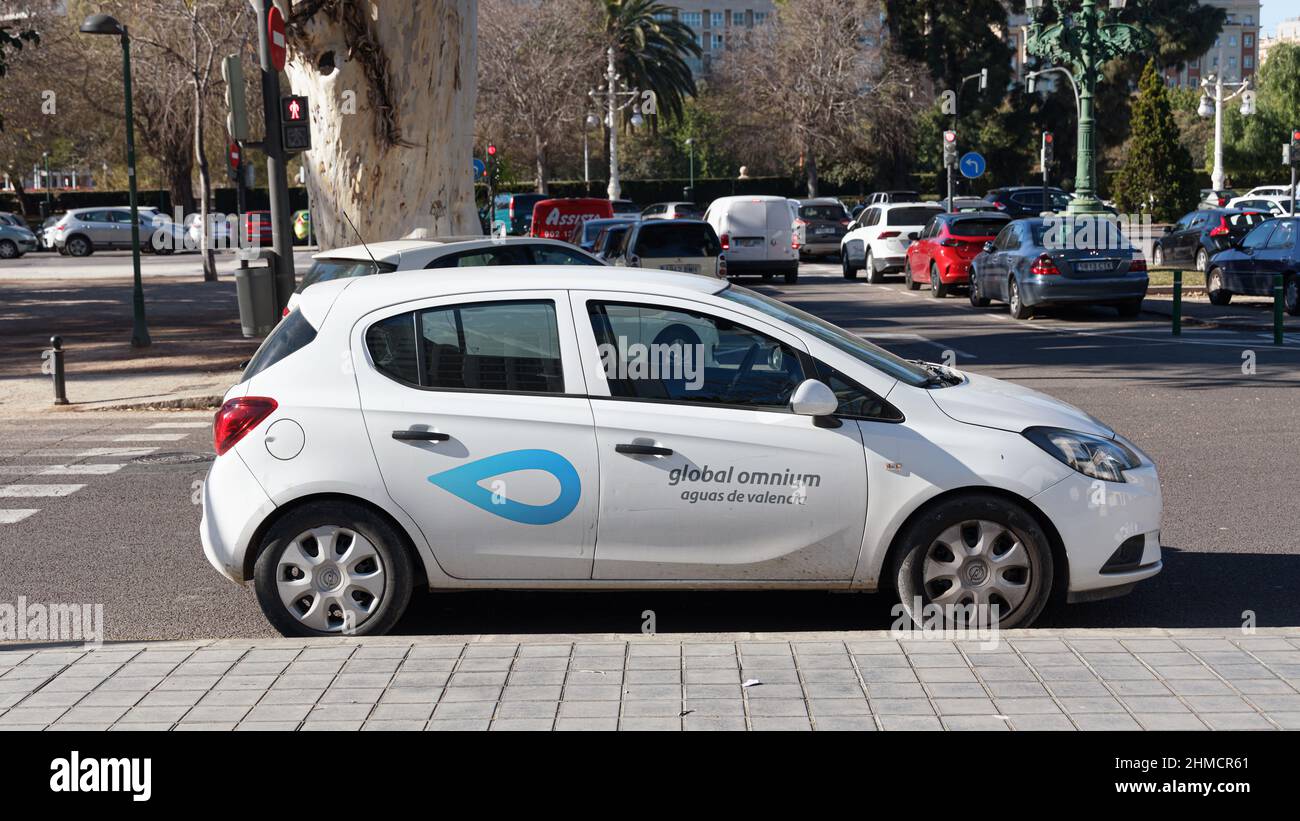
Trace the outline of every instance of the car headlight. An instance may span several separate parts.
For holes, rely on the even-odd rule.
[[[1141,463],[1140,457],[1125,445],[1114,440],[1094,435],[1052,427],[1031,427],[1022,432],[1025,437],[1052,456],[1073,469],[1090,477],[1113,482],[1126,482],[1122,471],[1138,467]]]

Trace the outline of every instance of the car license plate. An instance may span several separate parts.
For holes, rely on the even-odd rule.
[[[739,247],[757,247],[763,244],[763,238],[739,238],[735,241]]]
[[[821,236],[830,235],[834,233],[834,229],[831,227],[820,227],[815,230],[815,235]]]
[[[689,264],[666,264],[661,266],[662,269],[676,272],[693,273],[698,273],[700,269],[699,265]]]
[[[1114,267],[1114,260],[1086,260],[1075,264],[1079,271],[1084,272],[1099,272],[1112,270]]]

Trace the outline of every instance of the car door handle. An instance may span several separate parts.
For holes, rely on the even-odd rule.
[[[615,450],[619,453],[634,455],[671,456],[673,453],[672,449],[649,445],[625,443],[616,445]]]
[[[450,435],[443,433],[431,431],[415,430],[394,430],[392,433],[392,438],[399,441],[430,441],[435,442],[446,441],[450,439]]]

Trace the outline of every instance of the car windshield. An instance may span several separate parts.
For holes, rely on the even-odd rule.
[[[636,254],[648,258],[685,257],[703,257],[716,256],[722,251],[714,230],[706,223],[655,222],[643,223],[636,239]]]
[[[773,318],[794,326],[871,367],[908,384],[918,387],[933,383],[931,374],[920,366],[899,357],[849,332],[808,313],[745,288],[734,285],[720,292],[718,296],[757,310]]]
[[[815,205],[804,205],[799,207],[799,217],[808,220],[817,220],[838,221],[847,219],[848,215],[843,206],[836,204],[817,204]]]
[[[1009,222],[1004,219],[972,218],[954,220],[950,223],[949,233],[954,236],[977,237],[994,236]]]
[[[906,207],[892,209],[887,212],[885,225],[897,226],[924,225],[941,209],[935,207]]]
[[[316,259],[296,289],[299,294],[311,284],[338,279],[345,279],[395,271],[397,266],[386,263],[346,259]]]

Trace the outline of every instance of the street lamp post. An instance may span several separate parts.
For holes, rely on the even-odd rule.
[[[605,124],[609,129],[610,136],[608,148],[610,171],[610,175],[607,192],[609,200],[615,200],[621,198],[621,184],[619,176],[618,145],[618,113],[636,102],[641,94],[635,89],[620,89],[620,77],[616,70],[615,51],[611,46],[607,51],[606,85],[599,90],[589,90],[589,97],[606,108]],[[640,112],[634,110],[631,122],[634,128],[638,128],[644,123]]]
[[[1095,125],[1093,101],[1102,66],[1112,59],[1147,49],[1154,43],[1154,37],[1147,30],[1131,25],[1109,21],[1108,11],[1098,7],[1098,0],[1084,0],[1078,12],[1069,14],[1063,0],[1027,0],[1026,6],[1031,18],[1026,45],[1027,51],[1049,63],[1060,63],[1068,67],[1076,86],[1079,112],[1075,190],[1076,198],[1068,208],[1069,213],[1103,213],[1102,205],[1097,196]],[[1109,10],[1118,11],[1126,7],[1128,0],[1109,0]],[[1056,21],[1044,27],[1043,19],[1050,11]]]
[[[694,165],[693,154],[694,138],[687,138],[685,143],[688,148],[688,164],[689,172],[688,181],[688,186],[691,193],[691,198],[693,202],[694,190]]]
[[[590,162],[589,139],[589,129],[598,127],[600,123],[599,117],[594,113],[588,113],[584,121],[583,136],[584,187],[584,195],[590,195]]]
[[[83,34],[114,35],[119,36],[123,57],[127,170],[132,238],[133,286],[133,328],[131,342],[132,347],[147,347],[152,343],[145,321],[145,308],[141,273],[139,219],[137,194],[130,59],[130,42],[127,28],[111,16],[104,14],[95,14],[86,18],[79,30]]]
[[[1212,186],[1215,191],[1224,190],[1223,144],[1223,107],[1224,103],[1244,94],[1239,112],[1244,116],[1249,116],[1254,113],[1253,94],[1249,92],[1250,80],[1246,79],[1236,83],[1225,83],[1222,76],[1223,70],[1223,52],[1222,35],[1218,47],[1218,68],[1212,75],[1201,80],[1203,94],[1197,111],[1201,117],[1213,116],[1215,120],[1214,137],[1214,164],[1212,172]]]
[[[42,155],[44,167],[44,173],[46,209],[47,213],[43,216],[48,217],[50,212],[52,212],[52,198],[49,168],[49,151],[43,151]]]

